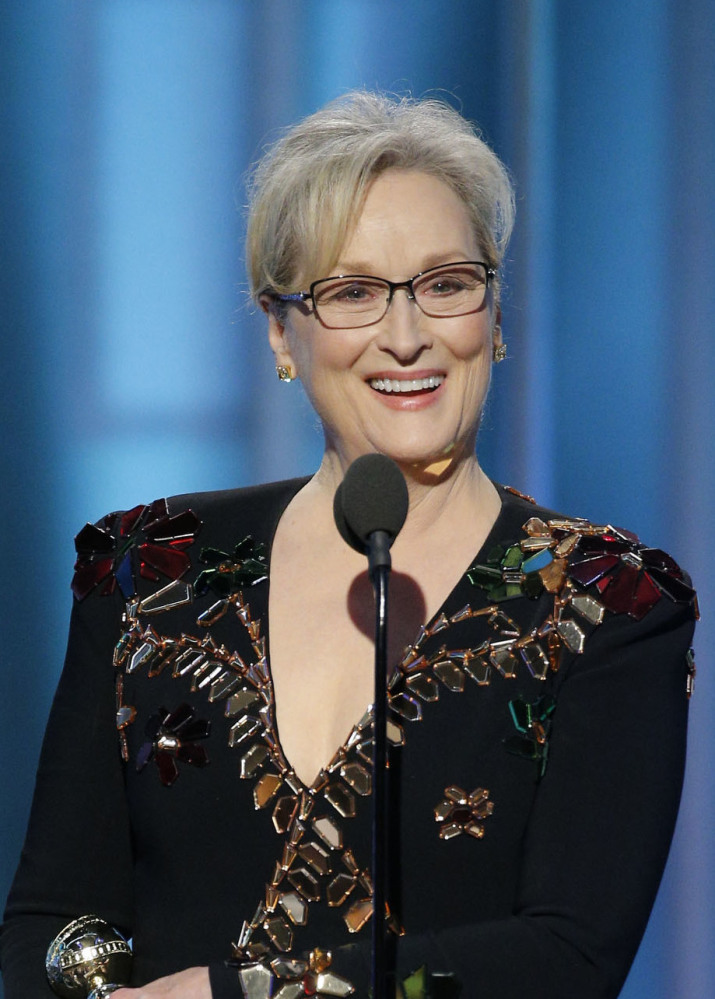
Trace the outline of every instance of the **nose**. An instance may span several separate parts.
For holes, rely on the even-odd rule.
[[[430,348],[432,339],[428,329],[429,321],[416,304],[410,289],[406,285],[394,289],[391,301],[386,314],[379,324],[379,330],[376,340],[377,346],[382,350],[393,355],[398,361],[407,362],[415,359],[424,350]]]

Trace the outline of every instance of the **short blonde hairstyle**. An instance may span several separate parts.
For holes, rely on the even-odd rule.
[[[514,220],[514,193],[507,170],[471,124],[449,105],[434,99],[395,98],[359,90],[335,100],[289,129],[265,154],[255,167],[249,185],[250,197],[247,236],[247,264],[253,298],[264,292],[291,293],[330,273],[350,233],[370,184],[383,171],[391,168],[420,171],[436,177],[453,189],[465,206],[486,263],[497,270],[502,262]]]

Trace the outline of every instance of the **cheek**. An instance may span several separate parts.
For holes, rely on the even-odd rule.
[[[362,345],[353,338],[347,336],[343,338],[333,332],[321,329],[292,337],[290,345],[292,355],[303,377],[319,381],[350,370],[360,357],[363,349]]]
[[[466,324],[456,331],[451,339],[451,348],[453,355],[461,360],[468,361],[482,358],[491,351],[493,334],[491,320],[484,321],[480,320],[479,322]]]

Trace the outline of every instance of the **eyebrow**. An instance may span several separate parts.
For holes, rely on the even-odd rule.
[[[461,250],[451,250],[451,251],[432,254],[424,258],[420,269],[415,273],[420,273],[440,265],[472,259]],[[362,261],[339,261],[329,276],[334,277],[342,275],[359,275],[376,276],[372,265]]]

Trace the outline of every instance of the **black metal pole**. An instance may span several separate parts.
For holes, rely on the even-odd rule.
[[[387,715],[387,605],[390,565],[383,562],[377,565],[371,571],[376,603],[375,636],[375,685],[374,708],[372,853],[373,905],[372,948],[372,999],[395,999],[390,996],[386,941],[387,865],[388,820],[387,805],[388,796],[387,743],[386,725]]]

